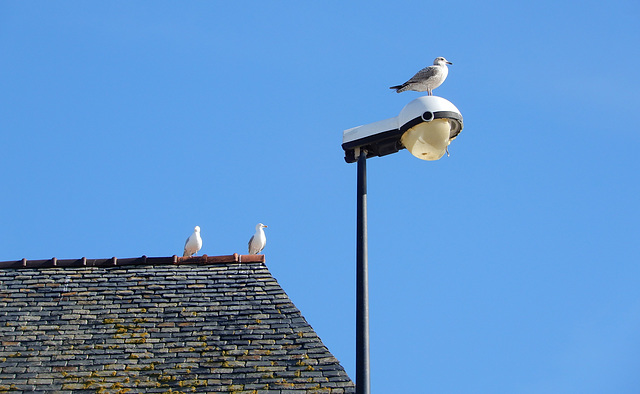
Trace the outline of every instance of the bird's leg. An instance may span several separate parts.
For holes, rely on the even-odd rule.
[[[446,150],[447,157],[450,157],[450,154],[448,150],[448,146],[445,148]]]

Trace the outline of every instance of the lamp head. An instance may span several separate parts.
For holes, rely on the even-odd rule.
[[[452,103],[445,99],[437,96],[423,96],[412,101],[404,107],[398,116],[400,129],[403,133],[400,139],[403,145],[416,157],[423,160],[438,160],[446,153],[448,145],[461,131],[463,127],[462,116],[459,111]]]
[[[426,160],[436,160],[442,157],[447,150],[448,145],[461,131],[463,127],[463,119],[461,113],[452,103],[445,99],[437,96],[424,96],[416,99],[407,104],[396,117],[352,128],[344,131],[342,148],[345,152],[345,159],[348,163],[357,162],[356,151],[366,150],[366,157],[384,156],[398,151],[406,147],[416,157]]]

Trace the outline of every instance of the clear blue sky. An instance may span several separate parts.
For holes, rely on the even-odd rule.
[[[435,162],[419,161],[405,151],[368,161],[372,393],[638,393],[640,385],[640,241],[639,182],[640,2],[606,1],[479,2],[327,2],[1,1],[0,15],[0,260],[91,257],[95,258],[178,255],[195,224],[201,226],[206,255],[243,253],[257,221],[267,224],[266,265],[351,376],[355,377],[355,164],[345,164],[341,144],[343,129],[392,117],[420,92],[393,93],[388,87],[403,82],[440,55],[453,62],[447,81],[434,92],[454,103],[464,115],[465,129],[450,147],[451,155]]]

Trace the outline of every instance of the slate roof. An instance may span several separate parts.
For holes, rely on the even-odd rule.
[[[0,392],[114,393],[161,392],[305,393],[354,393],[354,385],[338,361],[328,350],[268,270],[263,255],[234,255],[228,256],[177,257],[91,260],[87,259],[0,262]]]

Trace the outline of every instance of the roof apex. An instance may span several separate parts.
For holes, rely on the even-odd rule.
[[[50,259],[42,260],[28,260],[24,258],[20,260],[6,261],[0,262],[0,269],[29,269],[52,268],[104,267],[115,267],[145,265],[176,265],[191,264],[202,265],[219,264],[265,262],[265,255],[242,255],[235,253],[231,255],[211,256],[206,255],[187,257],[179,257],[175,255],[168,257],[149,257],[145,255],[139,257],[119,259],[115,257],[104,259],[89,259],[85,257],[78,259],[58,259],[54,257]]]

